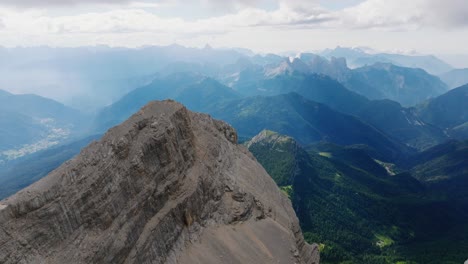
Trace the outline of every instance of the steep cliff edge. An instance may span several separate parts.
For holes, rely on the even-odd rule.
[[[319,262],[317,246],[305,244],[297,219],[290,202],[279,190],[275,183],[245,147],[237,145],[237,135],[233,128],[223,122],[215,120],[206,115],[189,112],[185,107],[172,101],[151,102],[122,124],[109,130],[103,138],[87,147],[76,157],[69,161],[40,181],[9,198],[0,202],[0,263],[303,263],[310,264]]]

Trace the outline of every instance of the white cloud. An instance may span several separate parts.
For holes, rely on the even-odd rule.
[[[194,1],[192,0],[191,2],[199,3],[203,6],[207,7],[211,7],[220,10],[240,10],[243,8],[250,7],[254,7],[262,1],[260,0],[221,0],[223,1],[215,0],[208,0]],[[181,3],[185,3],[190,2],[190,0],[189,1],[185,0],[186,1],[180,0],[175,0],[180,2]]]
[[[444,28],[449,27],[453,28],[466,27],[468,24],[468,6],[465,0],[414,0],[410,1],[404,0],[394,0],[390,1],[382,0],[368,0],[360,4],[337,12],[337,15],[341,18],[341,22],[340,26],[348,26],[356,28],[371,28],[395,30],[415,30],[421,28]]]
[[[402,5],[400,0],[387,1],[381,0],[369,0],[356,6],[339,11],[340,20],[340,24],[336,26],[341,26],[355,28],[382,28],[403,30],[406,29],[414,29],[418,26],[418,22],[422,14],[417,9],[413,9],[411,5],[420,0],[406,1],[406,4]]]
[[[189,2],[178,0],[143,1],[121,0],[55,0],[51,1],[13,0],[20,4],[47,3],[51,5],[60,3],[65,4],[88,3],[129,3],[126,7],[119,6],[106,11],[59,16],[51,16],[43,9],[31,9],[21,10],[4,8],[0,9],[0,13],[5,30],[21,32],[25,34],[32,33],[58,34],[73,33],[117,33],[140,32],[154,32],[167,31],[177,33],[220,33],[244,27],[261,26],[292,26],[349,29],[364,29],[369,28],[395,30],[413,30],[423,27],[463,27],[468,25],[468,7],[463,0],[410,0],[367,0],[358,5],[338,11],[332,11],[322,8],[317,0],[308,1],[302,0],[279,1],[278,8],[270,11],[251,6],[260,1],[236,0],[222,1],[223,5],[238,8],[234,13],[192,20],[175,17],[161,17],[150,12],[145,8],[157,8],[167,4],[183,6]],[[201,0],[201,4],[212,5],[219,5],[220,1],[210,0]]]
[[[127,3],[134,2],[131,0],[49,0],[45,1],[39,0],[2,0],[1,5],[19,7],[30,7],[28,8],[34,7],[57,6],[66,6],[84,4],[114,4]]]
[[[123,4],[131,6],[147,7],[151,8],[162,5],[177,5],[182,8],[187,5],[193,4],[201,6],[226,10],[224,9],[238,10],[247,6],[254,6],[263,0],[222,0],[224,1],[216,0],[49,0],[45,1],[39,0],[1,0],[0,5],[19,8],[39,8],[62,7],[84,5],[121,5]]]
[[[291,25],[306,24],[318,24],[331,18],[326,11],[318,9],[308,13],[299,13],[286,7],[271,12],[255,8],[245,8],[238,12],[221,16],[190,21],[179,18],[163,18],[143,9],[136,8],[118,9],[108,11],[64,16],[48,16],[44,10],[38,10],[34,9],[21,11],[8,9],[0,9],[0,14],[3,19],[5,30],[22,34],[94,34],[109,33],[168,32],[176,34],[215,34],[246,27],[259,26]]]
[[[443,1],[437,0],[431,0],[426,2],[425,8],[427,13],[427,15],[425,19],[425,23],[429,25],[440,25],[448,27],[457,27],[461,26],[464,27],[468,26],[468,4],[466,0],[447,0]]]
[[[207,42],[225,46],[261,45],[274,49],[283,48],[289,46],[291,50],[300,45],[323,45],[328,41],[330,47],[337,44],[346,45],[380,45],[384,48],[391,44],[390,31],[395,37],[398,31],[399,41],[407,46],[402,45],[396,48],[418,49],[425,46],[411,46],[401,41],[409,36],[409,43],[416,43],[428,38],[420,32],[433,34],[446,33],[448,27],[451,31],[450,37],[466,35],[468,20],[468,6],[465,0],[386,0],[346,1],[355,5],[351,7],[331,10],[321,6],[319,0],[229,0],[225,1],[213,0],[161,0],[157,1],[141,0],[56,0],[52,1],[18,0],[1,0],[3,4],[9,2],[38,7],[28,8],[0,7],[0,45],[61,45],[70,46],[104,44],[123,46],[133,46],[155,44],[169,44],[176,42],[187,45],[199,45]],[[168,6],[172,9],[183,8],[187,5],[196,6],[197,1],[200,7],[192,12],[201,12],[209,6],[214,9],[223,8],[224,12],[214,14],[208,13],[201,16],[189,17],[165,12]],[[101,3],[100,8],[90,8],[72,12],[49,11],[44,5],[53,5],[59,2],[71,4],[84,3]],[[265,8],[261,8],[264,3],[270,1],[278,1]],[[453,48],[457,40],[443,45]],[[378,40],[371,37],[379,35]]]

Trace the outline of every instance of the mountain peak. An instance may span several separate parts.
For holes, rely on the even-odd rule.
[[[282,143],[291,142],[295,142],[293,138],[286,136],[270,130],[264,129],[266,130],[261,131],[259,134],[254,137],[247,143],[247,147],[249,148],[254,144],[255,144],[262,143],[260,144],[269,143],[279,143],[284,142]]]
[[[301,173],[301,168],[306,162],[308,155],[304,149],[298,144],[294,138],[268,130],[264,130],[247,142],[247,147],[270,174],[271,176],[280,187],[289,186],[294,182],[295,177]]]
[[[232,127],[207,115],[190,112],[183,105],[171,100],[149,103],[126,121],[108,131],[100,140],[89,145],[77,156],[38,182],[7,199],[0,202],[0,240],[2,247],[0,262],[89,263],[224,263],[261,263],[277,261],[281,263],[318,263],[318,248],[305,243],[296,217],[289,200],[280,191],[272,179],[244,147],[237,145],[237,133]]]

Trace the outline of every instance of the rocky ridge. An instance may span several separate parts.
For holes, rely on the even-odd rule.
[[[92,143],[78,155],[35,184],[0,202],[0,263],[308,263],[319,263],[318,246],[305,243],[297,218],[287,197],[281,193],[275,183],[245,147],[237,145],[237,135],[233,128],[206,115],[191,112],[181,105],[173,101],[151,102],[124,123],[109,130],[100,141]]]

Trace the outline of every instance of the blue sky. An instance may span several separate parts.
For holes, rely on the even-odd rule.
[[[214,47],[242,47],[261,52],[312,51],[335,47],[339,45],[351,47],[364,46],[387,52],[434,54],[442,56],[451,55],[453,60],[466,61],[460,54],[468,54],[468,4],[466,0],[300,0],[184,0],[51,0],[47,1],[27,0],[1,0],[0,5],[0,46],[31,46],[38,45],[61,46],[106,45],[135,47],[147,45],[167,45],[175,43],[187,46],[203,47],[207,43]]]

